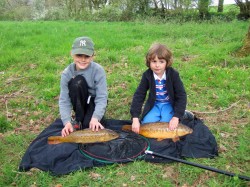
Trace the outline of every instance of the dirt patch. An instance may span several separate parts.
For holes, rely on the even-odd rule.
[[[249,55],[250,53],[250,28],[249,26],[248,33],[247,32],[246,37],[244,43],[244,44],[241,49],[236,52],[235,55],[239,57],[244,57]]]
[[[28,132],[34,134],[38,134],[46,127],[53,122],[56,118],[55,114],[58,107],[52,106],[50,111],[44,111],[39,109],[35,110],[34,109],[39,103],[43,102],[43,105],[51,106],[51,102],[42,101],[37,99],[33,96],[25,89],[21,89],[15,92],[3,95],[0,95],[0,100],[4,107],[3,107],[1,111],[3,115],[6,119],[9,126],[7,129],[9,129],[9,131],[0,134],[0,138],[2,138],[6,135],[14,133],[15,134],[27,133]]]

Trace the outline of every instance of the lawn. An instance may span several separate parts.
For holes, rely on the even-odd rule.
[[[179,163],[163,164],[157,164],[139,161],[127,164],[116,164],[83,170],[59,177],[52,176],[47,172],[34,169],[28,172],[18,172],[18,166],[23,155],[29,145],[36,136],[59,117],[58,103],[60,75],[63,70],[71,61],[70,51],[73,40],[79,36],[88,36],[92,38],[95,44],[95,61],[103,66],[107,74],[109,101],[106,114],[106,118],[122,119],[126,120],[130,118],[129,110],[133,95],[143,72],[147,69],[145,62],[145,54],[152,43],[159,42],[166,44],[172,51],[174,55],[174,62],[173,67],[178,70],[185,86],[188,96],[188,102],[187,109],[195,112],[198,117],[202,118],[216,138],[219,148],[219,157],[212,159],[189,159],[191,161],[242,175],[250,176],[249,154],[250,120],[250,55],[241,58],[235,54],[242,47],[250,22],[237,21],[229,22],[206,22],[198,23],[192,22],[180,23],[108,22],[77,22],[73,21],[49,22],[0,22],[0,97],[1,101],[0,116],[0,165],[0,186],[142,186],[250,186],[249,182],[208,171]]]

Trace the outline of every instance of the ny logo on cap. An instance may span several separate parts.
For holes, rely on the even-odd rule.
[[[80,40],[80,46],[86,46],[86,40]]]

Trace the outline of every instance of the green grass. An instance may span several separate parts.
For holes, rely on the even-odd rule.
[[[52,176],[46,172],[34,170],[27,172],[18,172],[18,166],[23,155],[31,141],[46,127],[52,123],[59,116],[58,103],[60,75],[63,70],[71,61],[70,52],[71,44],[76,37],[85,35],[94,39],[96,52],[95,61],[101,64],[106,70],[109,94],[109,103],[106,114],[106,118],[123,119],[130,119],[129,109],[133,94],[139,82],[142,73],[146,70],[145,62],[145,55],[148,49],[153,42],[165,43],[173,51],[174,57],[173,67],[179,71],[185,86],[188,96],[188,110],[203,112],[216,112],[209,114],[197,113],[214,134],[220,148],[220,156],[215,159],[189,159],[194,162],[240,174],[250,176],[249,155],[250,149],[248,144],[250,135],[249,122],[250,78],[249,64],[250,56],[242,57],[237,57],[233,54],[242,46],[250,23],[241,21],[210,23],[206,22],[200,23],[189,22],[181,24],[175,23],[156,24],[136,22],[132,23],[114,22],[63,22],[0,22],[0,88],[1,92],[0,125],[0,166],[0,186],[55,186],[60,184],[66,186],[186,186],[248,186],[249,183],[233,178],[178,163],[164,164],[155,164],[142,161],[121,165],[117,164],[83,170],[59,177]],[[237,102],[236,106],[229,108],[232,104]],[[225,112],[217,112],[228,108]]]

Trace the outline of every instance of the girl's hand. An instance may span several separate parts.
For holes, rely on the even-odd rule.
[[[133,118],[132,129],[132,131],[138,134],[139,134],[140,126],[139,118]]]
[[[175,117],[174,117],[170,120],[169,125],[169,129],[171,130],[175,130],[178,126],[179,122],[179,118]]]

